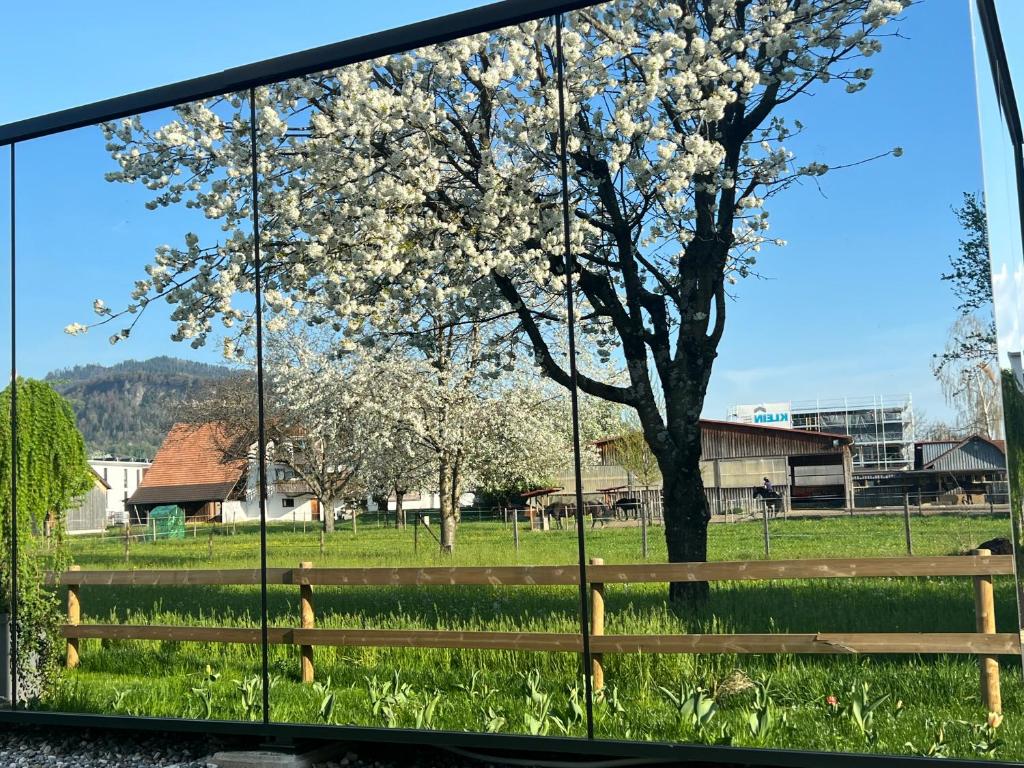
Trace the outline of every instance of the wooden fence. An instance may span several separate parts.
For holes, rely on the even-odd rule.
[[[968,556],[876,558],[607,565],[595,557],[587,569],[591,602],[591,646],[595,689],[603,687],[603,655],[608,653],[861,654],[967,654],[979,657],[982,701],[990,712],[1001,711],[997,655],[1018,655],[1021,650],[1020,633],[996,633],[992,575],[1013,575],[1013,557],[991,555],[988,550],[975,550]],[[931,577],[935,576],[973,577],[974,584],[976,633],[869,633],[605,635],[604,591],[607,584],[885,577]],[[578,586],[580,572],[576,565],[546,566],[355,568],[315,568],[305,561],[296,569],[271,568],[266,571],[267,584],[299,586],[300,628],[269,627],[269,643],[300,646],[301,680],[314,681],[313,646],[355,646],[540,651],[582,653],[582,636],[576,633],[416,630],[316,629],[312,587],[461,585],[520,586]],[[67,622],[61,629],[67,641],[67,667],[78,665],[80,638],[260,644],[263,636],[259,628],[91,624],[81,624],[81,586],[129,586],[259,585],[262,577],[259,569],[91,571],[74,568],[59,575],[48,574],[47,583],[67,585]]]

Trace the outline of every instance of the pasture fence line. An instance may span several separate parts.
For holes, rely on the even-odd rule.
[[[965,556],[733,561],[720,562],[607,564],[593,557],[587,570],[591,612],[590,642],[594,688],[599,691],[605,684],[604,655],[620,653],[728,654],[962,654],[978,656],[982,701],[988,712],[1001,712],[998,655],[1020,655],[1021,633],[997,633],[992,576],[1014,574],[1013,557],[978,549]],[[665,634],[606,635],[605,589],[607,584],[939,576],[973,578],[976,632]],[[296,568],[267,568],[265,577],[268,584],[299,586],[299,628],[269,627],[270,644],[299,646],[301,681],[311,684],[315,678],[314,653],[315,646],[457,649],[583,653],[583,638],[579,633],[431,630],[421,629],[393,630],[316,628],[313,587],[376,586],[579,586],[578,565],[467,567],[316,567],[305,561]],[[81,623],[82,587],[260,585],[264,576],[260,569],[142,570],[82,570],[74,566],[66,572],[46,574],[47,585],[68,587],[67,622],[60,629],[67,643],[66,667],[79,666],[79,639],[94,639],[258,644],[263,641],[259,628]]]

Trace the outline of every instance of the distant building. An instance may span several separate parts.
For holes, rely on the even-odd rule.
[[[710,507],[715,514],[754,506],[754,492],[767,476],[788,505],[802,505],[847,507],[853,504],[851,441],[849,437],[782,427],[701,419],[702,452],[701,471]],[[599,457],[599,463],[583,466],[583,492],[588,495],[604,495],[606,502],[648,491],[660,494],[661,482],[644,489],[619,462],[617,443],[622,437],[610,437],[595,444]],[[554,483],[562,488],[561,495],[569,498],[576,491],[573,472],[566,472]]]
[[[408,511],[438,510],[440,506],[440,495],[436,492],[424,490],[406,492],[403,496],[403,510]],[[472,492],[465,492],[460,497],[460,507],[466,507],[472,505],[477,496]],[[367,511],[372,512],[384,512],[372,497],[367,498]],[[397,503],[396,495],[392,493],[388,499],[388,511],[395,511]]]
[[[65,510],[64,517],[65,530],[71,534],[94,533],[102,532],[108,523],[107,501],[110,488],[101,475],[92,469],[92,485],[74,507]],[[48,524],[53,525],[55,517],[51,514]]]
[[[255,458],[234,458],[243,452],[221,424],[209,423],[200,425],[176,424],[168,434],[139,486],[128,500],[133,522],[144,522],[150,510],[157,506],[173,504],[182,507],[188,521],[240,522],[260,519],[259,495],[254,481],[257,476]],[[316,521],[321,519],[321,506],[306,484],[297,478],[290,468],[272,463],[268,468],[267,520]]]
[[[901,506],[906,496],[910,502],[942,506],[985,503],[1004,504],[1008,501],[1005,441],[991,440],[980,435],[971,435],[962,439],[917,442],[914,447],[912,468],[899,472],[864,474],[859,476],[856,492],[857,506]]]
[[[853,439],[852,454],[854,473],[907,470],[913,466],[915,434],[911,395],[901,396],[878,396],[736,406],[729,409],[728,419],[732,421],[788,427],[809,431],[849,436]]]
[[[108,455],[90,458],[88,462],[94,471],[100,476],[107,487],[105,505],[105,510],[110,523],[123,523],[126,518],[125,500],[134,494],[152,463],[147,459],[119,457]]]

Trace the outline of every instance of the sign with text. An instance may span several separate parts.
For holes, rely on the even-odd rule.
[[[771,426],[785,428],[792,428],[791,403],[786,402],[780,403],[765,403],[733,406],[730,410],[728,417],[729,421],[765,426]]]

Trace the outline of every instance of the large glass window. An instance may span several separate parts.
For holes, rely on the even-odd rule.
[[[252,283],[237,297],[220,296],[213,262],[244,285],[251,239],[250,194],[241,188],[230,202],[197,196],[203,182],[217,184],[246,169],[247,123],[233,121],[240,98],[228,96],[24,142],[17,146],[17,328],[18,416],[19,656],[22,702],[30,708],[64,712],[246,720],[261,718],[259,499],[251,493],[255,474],[256,388],[236,359],[225,359],[221,349],[248,331],[252,305]],[[230,421],[209,405],[224,400],[235,410]],[[196,301],[183,300],[194,287]],[[230,167],[217,163],[230,154]]]
[[[1024,755],[1017,608],[1008,517],[1018,508],[1021,248],[1016,153],[982,63],[979,157],[969,16],[963,6],[893,2],[803,3],[782,13],[765,4],[617,0],[21,143],[0,164],[17,189],[16,329],[0,316],[0,372],[18,372],[0,415],[1,512],[15,523],[2,580],[16,624],[18,704],[33,711],[349,726],[960,757]],[[9,190],[0,186],[0,242],[10,240]],[[13,265],[0,259],[0,293]],[[941,102],[944,120],[921,120]]]

